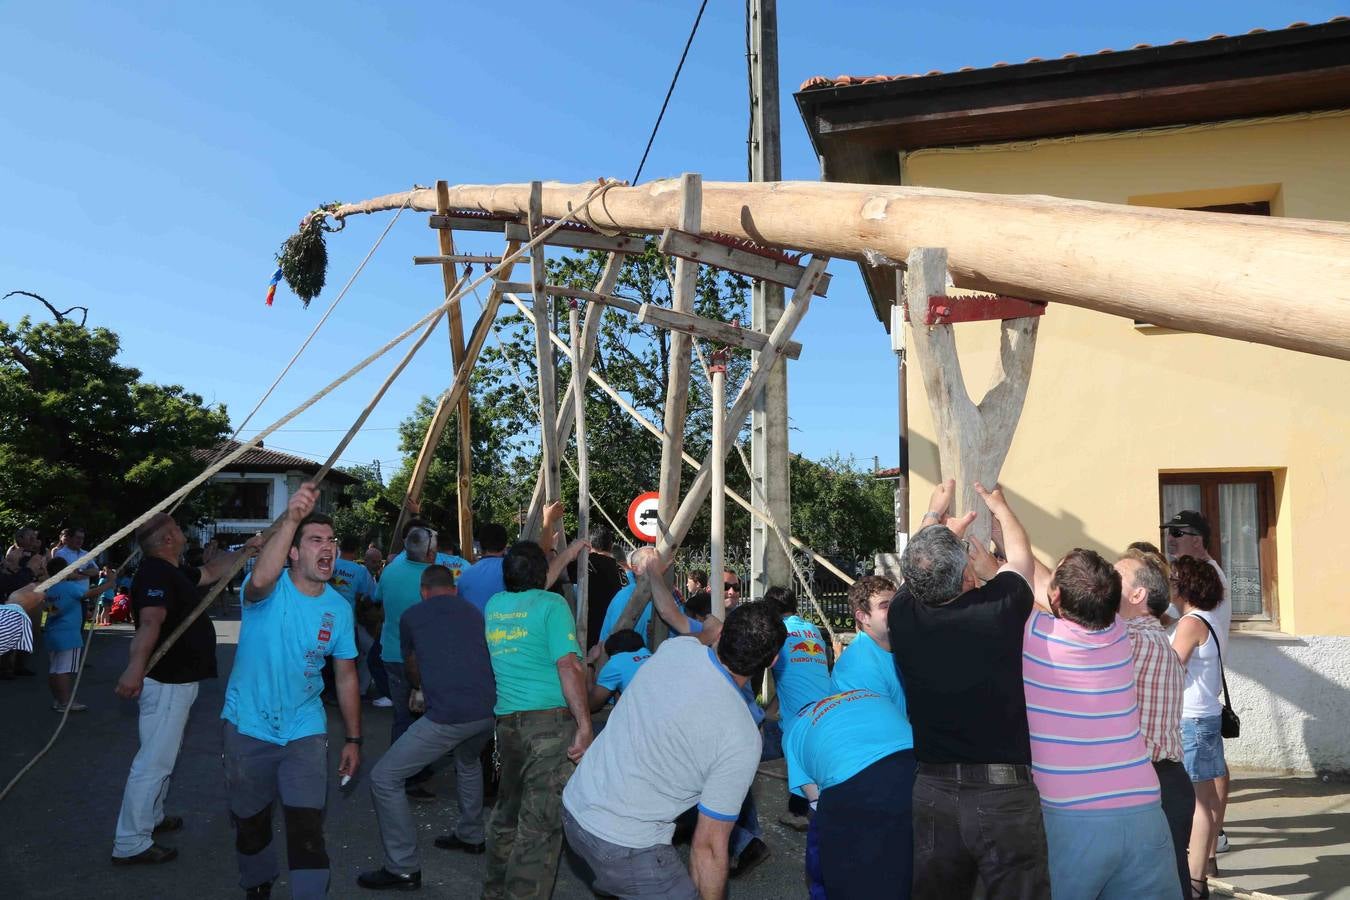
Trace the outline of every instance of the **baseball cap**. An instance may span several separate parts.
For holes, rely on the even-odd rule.
[[[1200,512],[1193,510],[1181,510],[1170,519],[1158,526],[1162,529],[1173,528],[1187,528],[1198,532],[1207,543],[1210,536],[1210,528],[1205,518]]]

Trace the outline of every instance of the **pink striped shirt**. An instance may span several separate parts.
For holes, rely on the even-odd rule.
[[[1031,743],[1033,777],[1045,806],[1068,809],[1104,809],[1140,806],[1160,800],[1159,784],[1141,733],[1131,646],[1124,623],[1119,617],[1105,630],[1093,631],[1037,610],[1028,620],[1024,634],[1023,675]]]

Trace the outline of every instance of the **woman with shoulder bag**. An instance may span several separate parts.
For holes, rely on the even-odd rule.
[[[1184,764],[1195,789],[1195,809],[1188,856],[1193,897],[1209,897],[1205,864],[1214,856],[1220,803],[1216,780],[1227,773],[1222,737],[1222,721],[1226,705],[1220,697],[1225,694],[1221,651],[1212,613],[1223,599],[1223,586],[1209,562],[1183,555],[1172,564],[1171,583],[1175,601],[1183,613],[1172,636],[1172,646],[1186,670],[1181,724]]]

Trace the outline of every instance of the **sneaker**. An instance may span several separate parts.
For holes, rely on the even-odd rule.
[[[387,697],[378,697],[371,701],[372,706],[379,708],[392,708],[393,704],[392,700]]]
[[[380,869],[364,872],[358,875],[357,882],[360,887],[375,890],[392,890],[409,891],[418,890],[421,886],[421,875],[420,871],[407,874],[398,874],[389,872],[385,867]]]
[[[113,865],[125,865],[158,864],[169,862],[177,858],[178,853],[176,849],[152,843],[150,847],[138,854],[128,857],[122,857],[114,856],[110,858]]]
[[[753,838],[736,858],[730,874],[731,879],[740,879],[771,856],[771,851],[767,844],[758,838]]]
[[[70,706],[70,712],[83,712],[88,710],[87,705],[80,703],[72,703]],[[57,702],[53,702],[52,707],[52,711],[63,712],[66,707]]]
[[[790,812],[786,812],[778,818],[778,822],[783,825],[799,832],[807,832],[810,821],[808,817],[803,815],[797,815]]]
[[[1225,832],[1221,830],[1218,836],[1216,844],[1216,853],[1224,853],[1230,851],[1230,844]]]

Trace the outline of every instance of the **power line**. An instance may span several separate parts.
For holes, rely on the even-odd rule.
[[[674,90],[691,45],[697,31],[708,0],[702,0],[694,23],[679,60],[666,95],[636,172],[631,183],[637,184],[665,112]]]

